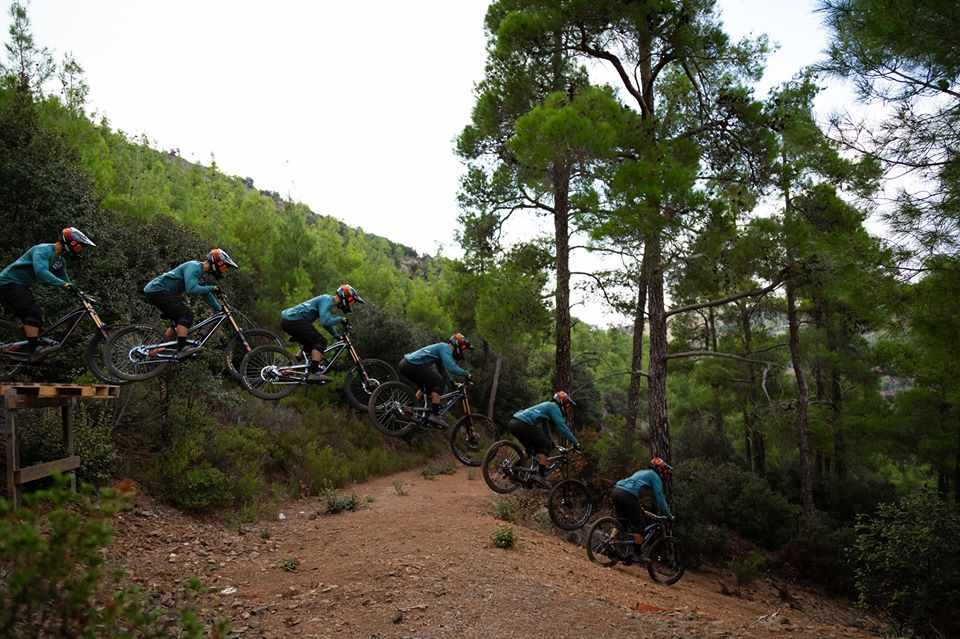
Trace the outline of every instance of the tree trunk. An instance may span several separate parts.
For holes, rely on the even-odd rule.
[[[556,342],[555,355],[555,388],[572,392],[571,335],[569,247],[569,169],[563,161],[556,161],[551,171],[553,180],[555,237],[556,245],[556,294],[555,327]]]
[[[958,427],[957,436],[958,434],[957,447],[955,457],[954,480],[954,490],[956,503],[960,504],[960,427]]]
[[[752,472],[760,476],[765,475],[765,460],[763,454],[763,434],[759,431],[755,416],[757,378],[753,363],[748,365],[748,389],[742,411],[747,442],[746,451]],[[745,357],[750,357],[753,352],[751,311],[748,307],[741,311],[740,320]]]
[[[643,376],[641,372],[643,368],[643,343],[647,294],[647,282],[649,275],[649,261],[645,253],[642,264],[638,284],[638,288],[633,329],[633,347],[631,361],[631,370],[630,383],[628,391],[624,441],[624,455],[632,455],[636,441],[637,421],[638,417]]]
[[[658,232],[653,232],[647,242],[645,249],[651,260],[650,276],[648,286],[648,300],[650,331],[648,415],[652,441],[652,453],[671,464],[671,451],[667,413],[666,379],[667,373],[667,321],[664,302],[663,271],[661,263],[661,239]]]
[[[494,420],[494,412],[495,404],[502,364],[502,358],[499,354],[497,357],[488,403],[487,412],[488,419]]]
[[[799,325],[795,294],[795,283],[788,279],[786,283],[787,311],[789,330],[789,347],[797,391],[796,422],[799,439],[801,488],[801,504],[805,523],[810,523],[815,513],[815,507],[813,493],[813,466],[809,441],[808,422],[808,389],[801,361],[801,349],[799,335]]]

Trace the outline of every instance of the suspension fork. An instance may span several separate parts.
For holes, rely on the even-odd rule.
[[[343,339],[347,345],[349,354],[354,363],[355,367],[359,370],[364,383],[369,382],[369,376],[362,364],[361,360],[348,335],[344,334]]]
[[[229,307],[226,303],[223,303],[223,311],[229,323],[239,337],[242,344],[243,344],[245,351],[249,353],[252,349],[245,336],[242,330],[236,321]]]
[[[109,337],[106,324],[102,321],[97,312],[87,300],[83,299],[82,302],[87,314],[91,319],[100,333],[106,339],[110,338]]]

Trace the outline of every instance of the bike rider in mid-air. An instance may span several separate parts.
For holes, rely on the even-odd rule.
[[[346,317],[333,315],[337,309],[345,313],[351,313],[353,304],[366,303],[349,284],[344,283],[336,291],[335,295],[320,295],[281,312],[281,328],[293,338],[310,358],[307,374],[307,381],[316,382],[326,382],[329,378],[321,372],[327,342],[323,335],[314,327],[314,322],[319,321],[322,327],[335,338],[339,337],[338,326],[347,324]]]
[[[27,344],[20,352],[31,355],[31,359],[39,358],[48,349],[38,349],[40,330],[42,326],[42,310],[34,300],[31,287],[37,280],[67,290],[75,288],[66,270],[67,258],[80,257],[86,247],[97,246],[85,234],[75,227],[69,227],[62,230],[59,238],[56,242],[35,245],[0,272],[0,305],[5,307],[22,322]]]
[[[549,429],[551,425],[566,439],[574,444],[575,449],[580,449],[579,441],[568,426],[565,417],[571,417],[575,403],[568,393],[562,390],[557,390],[550,401],[546,401],[516,412],[508,424],[509,431],[519,440],[526,450],[528,457],[536,459],[536,468],[532,467],[534,481],[543,486],[547,485],[546,480],[547,456],[553,448],[553,442]]]
[[[458,365],[456,361],[463,361],[466,351],[472,350],[472,346],[465,336],[458,332],[453,334],[447,342],[439,342],[405,355],[398,365],[398,372],[417,385],[417,400],[422,399],[421,388],[430,393],[431,411],[427,419],[437,426],[446,427],[447,423],[439,413],[440,409],[441,393],[445,380],[438,367],[442,366],[446,374],[462,376],[469,381],[471,377],[470,373]]]
[[[178,359],[186,357],[197,351],[197,347],[187,347],[187,337],[189,329],[193,324],[194,316],[183,295],[204,296],[207,302],[214,312],[218,312],[223,308],[214,293],[219,289],[217,285],[203,284],[202,279],[205,274],[210,274],[218,281],[230,268],[239,269],[237,264],[223,249],[213,247],[204,261],[195,260],[187,261],[173,269],[154,278],[143,289],[147,301],[161,312],[161,317],[171,323],[164,333],[165,340],[177,339],[176,348]]]
[[[650,468],[639,470],[630,476],[617,482],[611,492],[617,518],[627,523],[629,528],[626,532],[632,531],[635,543],[635,552],[639,553],[644,540],[642,532],[647,523],[640,500],[650,495],[654,497],[659,515],[673,518],[672,514],[666,499],[663,482],[671,476],[673,468],[661,458],[655,456],[650,462]]]

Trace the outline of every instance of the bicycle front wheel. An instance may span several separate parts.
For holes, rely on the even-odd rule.
[[[117,385],[127,383],[124,379],[110,373],[106,360],[108,356],[107,341],[100,332],[96,332],[91,338],[88,343],[84,355],[85,363],[88,369],[96,378],[105,383]]]
[[[0,343],[5,344],[12,344],[24,341],[25,338],[21,328],[16,323],[4,320],[0,320]],[[11,380],[15,374],[19,372],[24,365],[22,360],[0,354],[0,379],[7,381]]]
[[[226,351],[226,370],[233,379],[243,382],[243,361],[246,355],[255,348],[264,345],[275,345],[282,348],[283,343],[281,339],[273,333],[264,329],[248,329],[242,331],[244,340],[238,333],[231,338]]]
[[[164,336],[164,330],[156,327],[141,325],[134,325],[115,331],[107,342],[105,360],[110,373],[126,381],[143,381],[157,376],[166,369],[171,360],[157,360],[147,347],[153,344],[158,344],[171,341]]]
[[[593,562],[604,567],[611,567],[623,560],[618,547],[620,523],[616,518],[607,516],[596,520],[590,528],[587,537],[586,544],[588,558]]]
[[[593,500],[588,488],[581,480],[569,479],[560,482],[551,489],[548,500],[548,512],[553,523],[562,530],[571,531],[579,529],[586,524],[593,512]]]
[[[413,431],[417,427],[414,409],[416,405],[416,391],[405,383],[398,381],[391,381],[382,384],[373,392],[368,403],[368,414],[373,425],[383,434],[394,437],[402,437]]]
[[[398,375],[391,365],[384,361],[376,359],[364,359],[360,361],[367,374],[367,379],[365,380],[359,369],[355,366],[347,373],[344,386],[345,395],[349,404],[357,410],[363,410],[367,409],[371,395],[377,387],[387,382],[398,380]]]
[[[297,365],[297,360],[282,347],[272,344],[255,347],[242,359],[242,384],[252,395],[265,400],[278,400],[288,395],[303,382],[305,372],[302,368],[295,371],[290,369]]]
[[[682,577],[685,571],[685,566],[681,546],[677,539],[671,536],[669,537],[661,537],[653,542],[648,551],[649,560],[647,564],[648,573],[653,581],[666,585],[673,585]]]
[[[495,423],[485,415],[473,413],[461,417],[450,431],[449,440],[452,453],[462,464],[469,466],[480,466],[484,456],[498,436],[498,429]]]
[[[514,478],[514,468],[524,465],[525,459],[524,451],[515,443],[505,440],[501,440],[492,445],[485,455],[482,470],[485,482],[492,491],[501,494],[508,494],[514,492],[520,485]]]

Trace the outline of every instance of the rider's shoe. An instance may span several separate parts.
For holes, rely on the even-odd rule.
[[[312,373],[308,373],[306,377],[306,381],[310,383],[321,383],[321,384],[329,382],[330,378],[320,371],[317,371]]]

